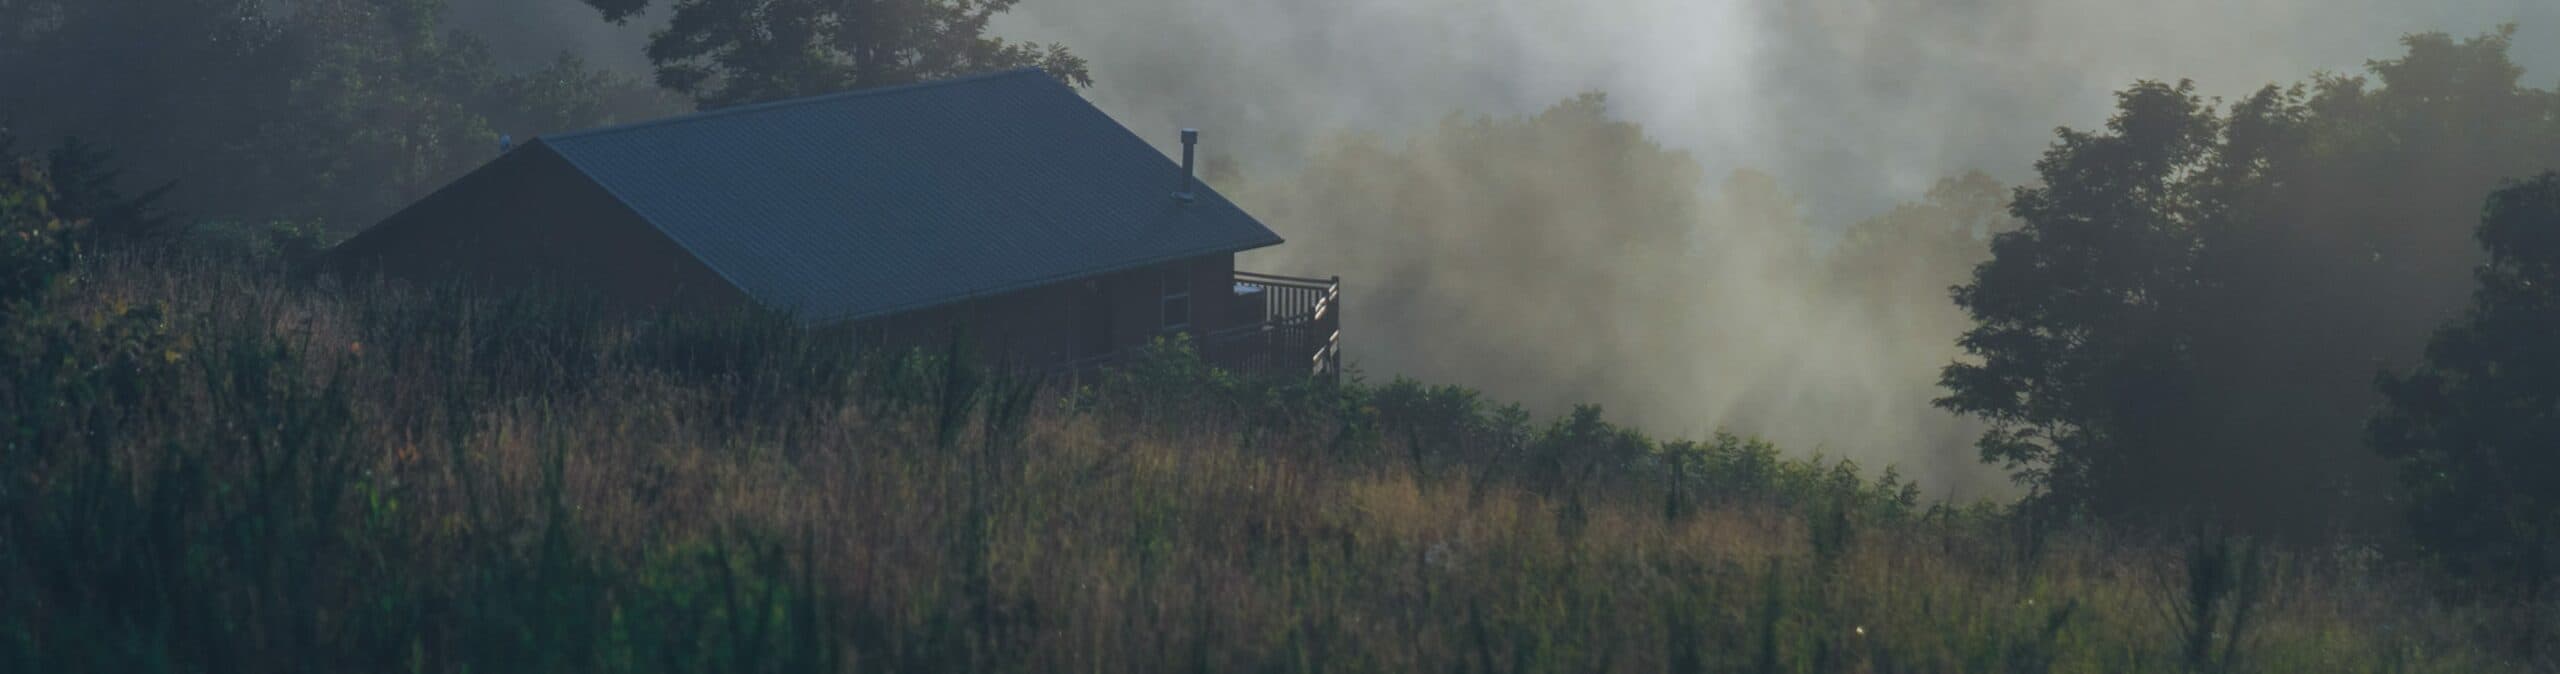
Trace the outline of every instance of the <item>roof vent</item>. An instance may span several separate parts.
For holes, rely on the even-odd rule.
[[[1183,146],[1181,183],[1172,196],[1179,201],[1188,203],[1196,199],[1195,191],[1194,161],[1199,132],[1191,128],[1185,128],[1180,131]]]

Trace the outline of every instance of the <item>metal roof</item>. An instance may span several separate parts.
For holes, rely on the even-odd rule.
[[[1174,198],[1183,169],[1063,84],[1034,68],[734,108],[637,124],[548,136],[538,139],[747,295],[815,323],[875,316],[1183,258],[1276,245],[1283,239],[1204,184],[1189,204]]]

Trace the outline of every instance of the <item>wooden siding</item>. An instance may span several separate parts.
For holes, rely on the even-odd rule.
[[[426,281],[464,275],[502,288],[552,284],[596,292],[627,308],[705,308],[750,303],[749,297],[545,147],[536,144],[503,156],[335,248],[328,261],[343,273],[377,273]],[[961,326],[980,356],[1029,367],[1042,367],[1135,349],[1174,332],[1164,326],[1166,273],[1182,269],[1190,284],[1188,333],[1196,343],[1213,332],[1263,321],[1263,307],[1245,307],[1235,293],[1234,254],[1221,253],[1104,274],[829,327],[849,332],[866,347],[939,349]]]
[[[1158,337],[1186,331],[1196,340],[1207,332],[1259,319],[1238,307],[1233,291],[1233,254],[1218,254],[1080,279],[999,295],[972,299],[857,323],[854,332],[888,348],[935,348],[945,345],[958,327],[983,356],[1003,359],[1024,366],[1042,366],[1141,347]],[[1170,270],[1186,267],[1191,284],[1191,318],[1187,330],[1164,330],[1164,275]]]
[[[545,147],[528,146],[491,162],[333,249],[331,264],[345,273],[381,273],[400,278],[437,279],[461,275],[507,288],[553,283],[598,293],[617,304],[633,308],[733,305],[748,298]]]

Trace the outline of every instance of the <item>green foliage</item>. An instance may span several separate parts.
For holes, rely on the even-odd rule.
[[[2043,184],[2018,190],[2010,209],[2024,225],[1993,240],[1992,254],[1956,296],[1975,324],[1960,343],[1970,356],[1944,369],[1941,406],[1991,423],[1979,444],[1985,460],[2006,465],[2050,507],[2120,521],[2176,522],[2187,510],[2213,512],[2253,531],[2303,535],[2372,528],[2392,489],[2385,469],[2372,454],[2356,452],[2362,420],[2379,401],[2368,382],[2373,365],[2412,362],[2434,323],[2459,307],[2466,270],[2480,255],[2457,226],[2501,179],[2546,169],[2560,152],[2560,94],[2518,87],[2519,69],[2506,57],[2512,28],[2462,41],[2437,33],[2408,36],[2405,56],[2369,64],[2380,88],[2354,77],[2323,76],[2306,85],[2266,88],[2219,113],[2188,86],[2143,82],[2119,94],[2118,111],[2104,131],[2064,130],[2038,166]]]
[[[440,0],[111,0],[24,0],[0,9],[10,30],[0,41],[0,109],[10,110],[19,131],[32,139],[81,138],[115,150],[120,170],[81,171],[77,181],[57,168],[66,196],[85,202],[89,195],[131,190],[129,203],[101,202],[94,216],[107,236],[166,220],[152,209],[160,206],[189,218],[235,222],[320,222],[339,234],[370,223],[494,156],[501,132],[520,137],[669,112],[664,107],[612,108],[606,102],[642,85],[611,78],[567,57],[547,70],[504,75],[474,38],[440,30]],[[73,164],[100,165],[84,145],[65,145]],[[102,45],[117,46],[114,58],[96,58]]]
[[[316,261],[327,245],[328,233],[319,221],[272,221],[255,223],[232,221],[205,220],[194,222],[184,227],[177,239],[185,249],[193,253],[293,268],[303,268]]]
[[[1080,391],[1083,409],[1113,416],[1144,429],[1185,432],[1208,430],[1231,435],[1251,444],[1316,449],[1343,460],[1362,461],[1373,458],[1375,428],[1366,390],[1354,376],[1346,387],[1324,379],[1282,376],[1245,376],[1214,366],[1204,359],[1187,335],[1179,334],[1150,342],[1089,381]]]
[[[819,672],[840,670],[842,657],[828,633],[831,619],[821,604],[824,599],[805,563],[796,565],[789,548],[771,537],[749,533],[716,537],[711,542],[683,545],[656,553],[629,574],[632,599],[612,618],[610,637],[629,648],[604,659],[608,670],[625,671]]]
[[[2177,578],[2184,584],[2165,588],[2163,606],[2178,634],[2179,658],[2189,672],[2235,672],[2250,638],[2257,612],[2262,609],[2270,581],[2264,546],[2246,539],[2235,539],[2218,529],[2209,528],[2196,534],[2187,544]]]
[[[34,308],[30,305],[53,287],[77,259],[78,243],[74,233],[83,223],[63,219],[52,210],[54,195],[50,180],[35,161],[20,159],[12,161],[11,172],[0,175],[0,313],[14,320]]]
[[[1703,442],[1689,439],[1658,440],[1605,420],[1600,407],[1584,405],[1540,428],[1530,425],[1528,413],[1517,405],[1490,406],[1479,391],[1453,386],[1430,386],[1402,377],[1367,393],[1381,441],[1404,446],[1382,454],[1403,456],[1416,475],[1442,477],[1451,472],[1472,470],[1471,493],[1479,494],[1496,480],[1518,483],[1560,500],[1570,522],[1597,492],[1659,494],[1666,519],[1676,520],[1703,507],[1732,507],[1742,503],[1769,502],[1805,509],[1811,522],[1844,541],[1859,522],[1900,522],[1919,514],[1920,489],[1889,467],[1870,482],[1854,462],[1787,458],[1771,442],[1720,432]]]
[[[69,135],[45,156],[48,170],[60,196],[54,206],[64,218],[88,221],[87,234],[110,241],[127,242],[165,235],[171,227],[172,217],[161,210],[159,202],[175,187],[175,183],[166,183],[134,196],[124,196],[119,187],[123,171],[113,167],[114,153]],[[8,143],[0,142],[0,157],[10,156]]]
[[[2411,499],[2409,515],[2418,540],[2462,573],[2516,583],[2526,601],[2535,601],[2557,572],[2552,558],[2560,551],[2560,504],[2550,500],[2552,485],[2560,485],[2560,347],[2551,337],[2560,333],[2560,174],[2546,173],[2491,194],[2484,207],[2476,233],[2489,258],[2476,272],[2477,286],[2470,308],[2435,332],[2422,364],[2405,374],[2385,373],[2378,383],[2387,403],[2369,426],[2374,447],[2397,464]]]
[[[1959,343],[1982,361],[1948,365],[1941,381],[1950,393],[1938,405],[1994,423],[1981,442],[1982,458],[2009,467],[2020,480],[2065,503],[2094,505],[2109,516],[2140,506],[2138,499],[2167,495],[2160,480],[2136,471],[2197,469],[2140,455],[2168,440],[2148,435],[2168,430],[2185,399],[2177,314],[2183,297],[2195,292],[2183,272],[2192,266],[2191,204],[2181,195],[2179,180],[2205,159],[2220,124],[2189,84],[2145,82],[2119,94],[2119,111],[2102,134],[2066,130],[2038,166],[2044,185],[2019,189],[2010,208],[2023,226],[1992,239],[1993,258],[1976,269],[1973,283],[1956,288],[1955,299],[1978,323]]]
[[[363,570],[325,563],[343,550],[333,514],[355,477],[346,442],[354,423],[342,389],[295,366],[295,353],[256,327],[232,324],[169,325],[165,307],[119,301],[105,306],[76,306],[63,279],[80,277],[90,265],[70,254],[71,230],[44,214],[40,174],[8,186],[8,239],[26,245],[2,259],[13,279],[55,278],[55,282],[12,284],[0,322],[0,361],[12,362],[0,406],[0,564],[21,581],[6,597],[13,635],[0,659],[24,669],[135,669],[175,660],[216,668],[281,666],[254,654],[312,648],[323,619],[310,583]],[[118,441],[120,429],[182,417],[197,420],[138,447]]]
[[[325,661],[339,671],[1021,671],[1105,670],[1577,671],[2171,671],[2176,638],[2109,569],[2122,546],[2057,542],[2043,571],[2013,568],[1996,509],[1915,511],[1917,492],[1890,472],[1870,477],[1850,463],[1793,458],[1756,439],[1657,442],[1609,422],[1594,408],[1539,422],[1463,388],[1238,378],[1206,369],[1176,340],[1150,360],[1070,389],[966,363],[967,348],[857,356],[828,333],[750,316],[627,317],[551,292],[283,283],[272,268],[127,254],[47,258],[58,273],[0,331],[12,368],[0,399],[10,444],[0,448],[0,670],[270,671]],[[2239,670],[2351,669],[2395,648],[2419,671],[2482,671],[2503,665],[2447,637],[2467,622],[2397,632],[2299,609],[2277,611]],[[1665,521],[1652,506],[1684,492],[1687,512]],[[2363,594],[2276,606],[2381,601]],[[1409,470],[1416,437],[1429,469]]]
[[[2247,434],[2207,410],[2244,410],[2318,429],[2358,401],[2323,378],[2270,376],[2268,353],[2315,373],[2388,352],[2421,312],[2395,303],[2375,331],[2345,329],[2363,311],[2304,286],[2425,294],[2465,257],[2423,222],[2468,188],[2551,149],[2550,94],[2516,89],[2502,34],[2465,42],[2415,35],[2407,58],[2374,64],[2385,89],[2344,78],[2261,92],[2219,116],[2186,85],[2137,84],[2106,132],[2063,132],[2035,185],[2006,200],[1980,175],[1944,182],[1924,201],[1856,229],[1832,261],[1832,281],[1874,301],[1996,242],[1959,301],[1980,323],[1964,344],[1983,359],[1948,369],[1949,406],[1993,421],[1982,450],[2044,491],[2024,520],[1991,505],[1930,507],[1897,471],[1786,453],[1758,438],[1655,439],[1584,404],[1550,420],[1463,386],[1246,377],[1210,366],[1180,337],[1097,377],[1062,381],[971,363],[966,348],[880,354],[766,311],[625,316],[561,289],[292,284],[273,276],[317,249],[321,218],[395,203],[464,165],[492,130],[584,125],[607,113],[612,81],[567,58],[533,75],[495,77],[470,41],[435,33],[436,2],[414,0],[164,4],[0,1],[0,22],[28,28],[0,46],[0,84],[63,84],[25,66],[117,29],[167,37],[141,64],[90,66],[152,77],[139,106],[74,121],[47,107],[54,132],[97,122],[111,141],[208,154],[140,157],[155,181],[171,162],[249,157],[189,206],[293,192],[280,211],[186,227],[187,250],[98,255],[90,243],[168,232],[157,188],[129,198],[106,153],[76,140],[0,182],[0,530],[0,670],[689,671],[1054,671],[1067,669],[1597,671],[2477,670],[2503,664],[2442,636],[2469,627],[2440,613],[2387,622],[2269,601],[2278,549],[2197,538],[2156,622],[2119,583],[2124,546],[2076,541],[2065,510],[2160,514],[2177,485],[2202,484],[2207,507],[2247,506],[2241,486],[2273,474],[2272,500],[2328,484],[2311,437],[2229,453]],[[2560,177],[2546,176],[2493,197],[2478,237],[2489,253],[2470,315],[2441,331],[2416,373],[2385,378],[2374,443],[2403,465],[2422,541],[2459,569],[2523,579],[2529,604],[2550,575],[2549,414]],[[1494,194],[1471,223],[1421,222],[1423,243],[1574,222],[1579,230],[1526,242],[1686,275],[1687,251],[1792,226],[1796,207],[1766,175],[1738,173],[1713,205],[1684,197],[1696,166],[1608,115],[1596,95],[1524,120],[1455,120],[1398,154],[1351,142],[1326,159],[1407,181],[1312,190],[1396,218]],[[720,21],[714,2],[680,2],[671,76],[709,104],[954,74],[1015,58],[1073,64],[1070,55],[979,38],[985,20],[1011,3],[920,3],[895,10],[960,46],[854,42],[893,56],[870,66],[771,50],[846,38],[794,30],[845,18],[852,5],[773,1],[762,25]],[[1680,298],[1678,287],[1586,267],[1545,288],[1504,288],[1502,321]],[[229,98],[190,77],[263,94],[264,100],[199,119],[166,113]],[[1565,400],[1614,367],[1528,372]],[[1608,336],[1584,356],[1663,352],[1651,336]],[[1450,305],[1382,287],[1381,317]],[[2413,612],[2433,605],[2335,584],[2313,588]],[[1584,209],[1521,186],[1602,193],[1611,207]],[[1516,268],[1539,257],[1476,247],[1487,263]],[[1810,252],[1780,244],[1779,268],[1814,267]],[[1697,233],[1694,210],[1741,225]],[[595,1],[613,19],[645,3]]]
[[[804,558],[754,529],[676,543],[632,561],[612,558],[572,516],[565,498],[565,437],[556,436],[529,502],[474,489],[454,493],[386,469],[374,429],[405,420],[383,419],[351,382],[389,386],[366,362],[451,367],[455,386],[440,391],[455,423],[403,432],[462,441],[486,404],[527,395],[576,395],[574,384],[598,374],[575,354],[607,354],[615,334],[572,302],[534,298],[481,302],[445,295],[419,312],[374,312],[361,342],[320,350],[254,311],[177,311],[154,303],[91,305],[69,283],[22,287],[0,327],[0,358],[14,364],[0,393],[0,579],[0,667],[15,671],[140,670],[245,671],[287,669],[319,658],[356,671],[688,671],[795,672],[834,668],[821,599]],[[653,354],[748,353],[719,335],[781,351],[769,335],[679,328],[624,337],[661,343],[619,356],[682,377],[697,362]],[[0,198],[14,242],[62,238],[69,228],[43,216],[23,184],[12,183]],[[94,276],[96,264],[38,244],[0,261],[18,278]],[[760,362],[776,374],[793,371],[822,346]],[[494,469],[457,454],[466,481],[498,483]],[[415,509],[458,495],[465,502],[423,522]],[[821,396],[778,376],[773,384],[796,401]],[[764,389],[742,387],[735,394],[752,403]]]
[[[670,25],[654,35],[647,49],[661,86],[693,97],[702,108],[715,108],[856,89],[912,83],[980,72],[1036,65],[1068,84],[1091,85],[1085,62],[1057,44],[1014,43],[984,34],[993,18],[1012,9],[1019,0],[901,0],[893,3],[840,0],[669,0]],[[620,23],[656,4],[649,0],[585,0],[609,21]]]

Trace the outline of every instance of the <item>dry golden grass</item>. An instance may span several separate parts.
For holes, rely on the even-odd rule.
[[[845,369],[854,386],[802,378],[840,364],[808,345],[772,337],[763,369],[706,373],[633,354],[688,339],[608,320],[554,329],[523,321],[590,319],[382,288],[310,289],[222,266],[121,262],[99,269],[52,306],[65,314],[116,315],[117,307],[157,306],[176,365],[161,375],[104,460],[46,446],[9,483],[52,486],[6,500],[20,526],[57,542],[0,548],[0,589],[24,590],[10,607],[36,617],[1,623],[0,663],[62,663],[81,647],[203,666],[334,662],[332,669],[1155,672],[1159,671],[1790,672],[2173,671],[2186,669],[2172,607],[2190,542],[2130,540],[2087,529],[2048,532],[2034,545],[1996,511],[1859,511],[1826,525],[1825,492],[1770,488],[1694,495],[1694,511],[1667,515],[1660,475],[1638,470],[1565,486],[1530,475],[1457,462],[1419,473],[1392,435],[1338,433],[1332,416],[1295,426],[1202,412],[1194,389],[1050,388],[1016,415],[997,413],[1003,382],[975,382],[965,416],[949,415],[950,371],[903,389],[887,366]],[[309,441],[352,456],[343,495],[285,509],[260,494],[318,493],[310,484],[215,472],[223,488],[188,497],[189,531],[240,531],[251,518],[292,517],[319,523],[276,563],[310,571],[289,579],[225,560],[269,559],[210,537],[172,534],[167,543],[209,563],[167,581],[283,606],[202,623],[212,636],[114,634],[131,626],[64,607],[58,587],[119,579],[63,562],[114,507],[148,512],[173,460],[207,455],[197,431],[259,406],[218,374],[252,366],[327,397],[274,397],[352,415],[346,432]],[[2228,664],[2235,671],[2500,671],[2520,668],[2479,644],[2489,615],[2440,603],[2398,573],[2299,549],[2274,555],[2266,591]],[[100,465],[125,481],[106,492],[64,492],[62,477]],[[245,465],[299,451],[289,435],[225,450]],[[182,615],[145,596],[117,610],[136,615]],[[253,341],[279,354],[252,358],[223,351]]]

